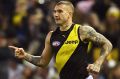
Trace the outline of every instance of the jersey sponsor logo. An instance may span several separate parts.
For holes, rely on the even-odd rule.
[[[73,40],[69,41],[66,41],[65,44],[77,44],[78,42],[78,40]]]
[[[56,47],[60,45],[60,42],[59,41],[55,41],[51,44]]]

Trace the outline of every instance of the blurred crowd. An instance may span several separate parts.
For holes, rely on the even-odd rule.
[[[21,60],[14,57],[14,52],[8,48],[8,45],[13,45],[15,46],[24,48],[28,53],[35,55],[41,55],[42,51],[44,47],[45,38],[47,34],[50,30],[55,30],[56,26],[52,16],[52,13],[55,3],[62,0],[0,0],[0,79],[59,79],[58,74],[57,74],[53,64],[54,64],[54,57],[51,61],[48,67],[44,69],[35,66],[24,60]],[[108,39],[110,40],[113,45],[113,48],[111,52],[107,58],[104,63],[101,71],[99,75],[95,75],[96,79],[120,79],[120,1],[118,0],[68,0],[72,2],[75,8],[75,12],[73,17],[73,21],[74,23],[78,23],[82,25],[89,25],[94,28],[95,28],[95,30],[102,34]],[[89,44],[89,48],[88,53],[89,63],[93,63],[100,55],[100,48],[96,45],[90,42]]]

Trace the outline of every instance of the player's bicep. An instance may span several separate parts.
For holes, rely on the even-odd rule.
[[[96,32],[92,35],[89,35],[89,38],[86,38],[96,44],[102,45],[106,43],[108,40],[101,34]]]
[[[112,45],[110,41],[101,34],[95,31],[92,27],[88,26],[83,27],[85,26],[83,26],[80,31],[81,31],[81,35],[79,35],[83,37],[80,37],[84,40],[83,41],[89,42],[90,41],[95,44],[101,47],[102,47],[102,51],[105,50],[103,51],[107,51],[107,53],[111,51],[112,47]]]
[[[43,51],[41,56],[42,58],[42,62],[45,62],[43,63],[47,65],[51,59],[53,55],[50,43],[50,40],[52,32],[49,32],[46,38],[45,43],[45,47]]]
[[[82,41],[92,40],[90,39],[95,36],[96,32],[92,27],[88,26],[81,26],[79,30],[79,33],[81,34],[79,34]]]
[[[96,31],[96,30],[89,26],[85,26],[85,28],[83,25],[84,30],[83,28],[83,32],[84,40],[87,41],[92,41],[93,43],[100,44],[100,45],[105,44],[108,40],[101,34],[97,32]]]

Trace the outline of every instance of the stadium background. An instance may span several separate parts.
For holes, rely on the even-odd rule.
[[[36,55],[40,55],[44,47],[44,41],[47,33],[51,30],[55,30],[56,26],[52,16],[52,11],[56,2],[60,1],[62,0],[0,0],[0,79],[58,79],[58,76],[53,66],[54,60],[53,58],[48,67],[48,68],[43,69],[35,66],[23,60],[17,59],[15,58],[12,50],[9,50],[8,45],[12,45],[24,48],[25,50],[31,54]],[[99,75],[95,75],[96,79],[120,79],[120,1],[118,0],[68,0],[70,1],[74,4],[75,8],[75,13],[73,19],[75,23],[78,23],[82,25],[89,25],[96,29],[99,32],[109,39],[112,43],[113,45],[113,49],[109,56],[108,56],[106,61],[104,63],[101,71]],[[94,62],[99,56],[100,54],[100,48],[96,46],[91,43],[89,47],[88,54],[90,63]]]

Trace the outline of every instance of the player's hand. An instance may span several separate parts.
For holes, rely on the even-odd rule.
[[[14,49],[15,53],[15,57],[19,58],[20,59],[24,59],[26,54],[23,48],[19,48],[14,46],[9,46],[10,49]]]
[[[88,72],[91,74],[98,74],[100,71],[101,65],[99,64],[93,63],[95,64],[89,64],[87,68]]]

